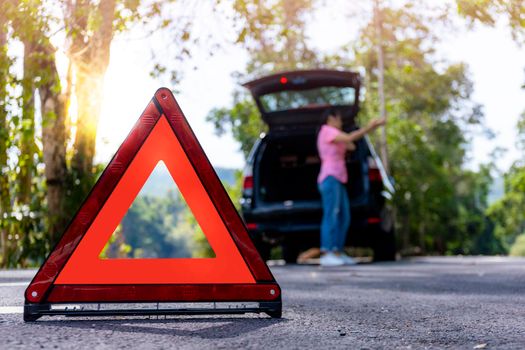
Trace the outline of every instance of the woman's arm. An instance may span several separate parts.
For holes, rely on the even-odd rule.
[[[385,124],[386,123],[385,119],[374,119],[365,127],[356,130],[349,133],[342,132],[335,137],[333,142],[343,142],[348,143],[356,141],[362,138],[368,133]]]
[[[356,150],[356,146],[354,142],[350,142],[346,144],[346,149],[349,151],[354,151]]]

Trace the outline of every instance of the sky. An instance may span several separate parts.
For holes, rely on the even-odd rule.
[[[450,60],[467,62],[474,85],[473,99],[484,106],[486,125],[496,133],[496,138],[490,141],[481,136],[474,138],[471,147],[472,166],[488,161],[488,155],[496,146],[506,148],[506,152],[498,162],[500,169],[505,170],[520,156],[516,145],[517,136],[516,125],[519,115],[525,111],[525,90],[521,88],[525,83],[525,48],[519,48],[512,40],[506,28],[501,24],[495,29],[479,26],[472,31],[459,35],[449,42],[443,45]]]
[[[473,99],[484,106],[486,125],[496,133],[496,138],[490,141],[480,133],[474,135],[469,149],[467,166],[475,170],[478,165],[489,161],[489,155],[495,147],[503,147],[508,151],[498,159],[497,166],[505,171],[519,155],[515,147],[517,118],[525,109],[525,92],[521,87],[525,82],[525,50],[514,43],[504,23],[499,23],[495,29],[477,25],[471,30],[462,27],[447,36],[437,49],[440,54],[450,62],[467,62],[474,85]],[[104,100],[97,138],[97,162],[108,162],[126,136],[159,86],[171,87],[166,80],[150,77],[151,61],[150,50],[163,46],[162,39],[141,38],[134,33],[114,39],[111,49],[111,58],[105,81]],[[214,167],[243,168],[244,160],[238,145],[230,135],[216,136],[212,124],[205,122],[205,117],[212,108],[228,106],[236,83],[230,74],[235,71],[242,70],[247,60],[246,53],[235,47],[227,46],[208,58],[203,49],[195,51],[190,61],[182,67],[184,77],[175,96],[205,151]],[[322,50],[333,51],[353,37],[359,25],[359,20],[352,22],[339,12],[326,7],[317,11],[307,31],[313,45]],[[157,59],[161,59],[165,51],[159,49]]]

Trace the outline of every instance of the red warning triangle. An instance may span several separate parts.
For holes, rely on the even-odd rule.
[[[191,129],[171,92],[163,88],[158,91],[99,179],[61,238],[42,266],[25,292],[26,307],[25,315],[28,320],[47,314],[52,314],[50,305],[54,303],[125,302],[152,302],[248,301],[261,302],[271,302],[274,315],[280,314],[280,289],[268,268],[256,250],[241,219]],[[121,259],[104,259],[99,257],[101,252],[150,175],[159,162],[163,161],[215,253],[215,258]]]

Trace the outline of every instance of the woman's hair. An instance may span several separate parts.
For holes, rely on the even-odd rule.
[[[340,115],[340,111],[332,107],[324,111],[321,117],[321,125],[322,125],[326,124],[328,119],[330,116],[334,117]]]

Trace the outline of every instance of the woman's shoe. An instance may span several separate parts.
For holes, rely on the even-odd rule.
[[[320,265],[325,267],[340,266],[344,265],[345,264],[343,260],[332,252],[328,252],[321,256],[320,261]]]
[[[341,253],[337,256],[343,261],[344,265],[356,265],[357,263],[355,260],[346,254],[345,253]]]

